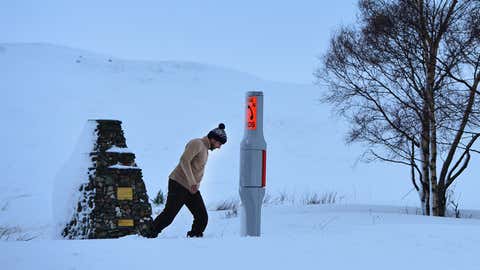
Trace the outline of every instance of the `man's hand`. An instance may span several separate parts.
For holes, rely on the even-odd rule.
[[[193,195],[194,194],[198,192],[198,185],[192,185],[190,189],[190,191]]]

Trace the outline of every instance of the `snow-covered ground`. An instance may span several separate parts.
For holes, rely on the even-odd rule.
[[[415,210],[407,208],[351,205],[270,205],[263,208],[263,233],[261,238],[244,238],[239,236],[239,217],[228,217],[225,211],[210,212],[210,222],[204,239],[188,239],[184,236],[190,225],[191,217],[187,210],[182,211],[172,225],[165,230],[156,240],[132,236],[114,240],[34,240],[27,242],[0,242],[0,265],[5,269],[151,269],[159,268],[174,269],[358,269],[479,269],[478,248],[480,241],[480,220],[473,219],[434,218],[415,215]]]
[[[321,267],[340,269],[478,269],[479,264],[474,255],[480,243],[480,214],[473,209],[480,209],[478,197],[478,157],[472,157],[471,165],[457,185],[456,194],[464,219],[422,217],[416,214],[417,196],[412,190],[407,169],[380,163],[365,164],[357,162],[362,150],[361,146],[345,146],[342,139],[346,129],[345,124],[332,116],[328,107],[318,102],[322,90],[317,86],[266,81],[252,75],[224,68],[195,63],[131,61],[75,49],[45,44],[0,44],[0,140],[3,144],[0,159],[0,232],[7,230],[0,243],[0,264],[2,269],[58,269],[153,268],[192,267],[240,269],[244,267],[282,269]],[[204,136],[221,121],[226,124],[228,144],[210,155],[201,189],[209,210],[210,220],[205,239],[184,239],[192,218],[185,208],[172,225],[157,239],[148,239],[132,236],[116,240],[70,241],[53,240],[52,234],[54,221],[52,210],[62,196],[53,194],[59,184],[53,180],[70,164],[65,164],[79,142],[86,139],[81,133],[88,119],[117,119],[122,121],[129,151],[135,152],[137,163],[142,170],[148,194],[152,198],[159,189],[166,190],[168,176],[176,164],[186,142],[192,138]],[[243,238],[239,236],[239,219],[215,209],[220,203],[238,200],[239,145],[243,135],[244,95],[249,90],[262,90],[265,95],[265,138],[268,144],[267,191],[273,201],[264,207],[262,238]],[[337,194],[337,203],[330,205],[305,205],[302,198],[310,194]],[[284,196],[297,199],[279,204],[275,200]]]

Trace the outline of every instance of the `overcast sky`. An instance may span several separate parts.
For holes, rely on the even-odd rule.
[[[193,61],[223,66],[251,73],[266,79],[291,82],[310,83],[314,80],[312,74],[318,62],[317,57],[326,50],[332,31],[340,25],[354,22],[357,9],[355,0],[327,1],[314,0],[280,1],[263,1],[255,0],[229,1],[137,0],[133,1],[111,0],[61,0],[56,1],[44,0],[0,0],[0,42],[43,42],[90,50],[128,59]]]

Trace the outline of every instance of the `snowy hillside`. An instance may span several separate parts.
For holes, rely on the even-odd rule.
[[[12,238],[3,236],[2,240],[35,239],[28,242],[0,241],[0,265],[6,269],[58,269],[153,268],[159,265],[156,259],[161,254],[164,265],[171,266],[181,260],[186,267],[210,268],[213,261],[218,267],[240,269],[257,262],[257,267],[277,269],[305,268],[314,266],[341,269],[478,269],[479,263],[473,259],[480,240],[479,212],[461,209],[468,219],[432,218],[415,215],[418,198],[411,188],[407,169],[379,163],[365,164],[356,162],[363,151],[359,146],[344,146],[345,125],[339,119],[333,118],[328,107],[319,103],[321,89],[316,86],[266,81],[247,73],[197,63],[132,61],[75,49],[45,44],[0,44],[0,113],[2,152],[0,159],[0,228],[9,228]],[[172,225],[157,239],[153,240],[132,236],[117,240],[69,241],[52,241],[52,197],[55,177],[73,152],[88,119],[117,119],[122,121],[128,148],[136,154],[137,164],[141,167],[149,196],[153,197],[159,189],[165,190],[168,176],[176,164],[188,140],[205,135],[222,121],[226,124],[228,143],[220,150],[210,154],[201,189],[209,210],[210,220],[205,239],[184,240],[184,235],[192,219],[185,208]],[[239,146],[243,135],[244,94],[252,90],[265,91],[265,138],[268,144],[267,193],[271,201],[264,207],[262,238],[239,238],[239,218],[228,212],[215,210],[220,203],[238,201]],[[456,191],[461,207],[480,209],[480,203],[477,199],[479,165],[474,156],[471,168],[460,181]],[[310,205],[303,203],[308,197],[324,194],[337,194],[337,203],[333,205]],[[255,257],[254,262],[241,261],[241,257]],[[425,260],[430,257],[442,258],[442,260]],[[186,261],[184,254],[194,254]],[[56,257],[62,260],[43,260]]]
[[[4,131],[0,135],[6,155],[2,155],[1,169],[7,173],[0,187],[3,198],[13,198],[24,195],[31,201],[49,199],[55,175],[72,152],[87,119],[122,119],[128,145],[136,154],[139,165],[143,170],[148,190],[151,196],[160,188],[165,189],[167,177],[175,165],[186,142],[191,138],[203,136],[220,122],[226,122],[229,143],[210,158],[203,185],[204,196],[211,202],[237,196],[239,143],[243,135],[243,106],[245,91],[262,90],[265,94],[265,132],[268,145],[268,185],[271,192],[335,191],[352,197],[371,196],[374,190],[362,189],[376,173],[366,167],[351,169],[360,151],[345,148],[342,141],[342,128],[330,119],[329,109],[318,104],[319,89],[313,86],[268,82],[247,74],[216,67],[191,63],[128,61],[62,47],[38,44],[3,44],[0,50],[0,87],[2,94],[1,118]],[[401,187],[398,198],[409,190],[409,182],[392,181],[391,185]],[[396,168],[383,168],[384,173]],[[35,212],[44,210],[31,208]]]
[[[322,92],[317,86],[289,84],[265,81],[249,74],[223,68],[194,63],[130,61],[70,48],[43,44],[0,44],[0,91],[2,95],[0,110],[2,129],[0,139],[3,143],[0,169],[4,174],[0,184],[0,203],[8,205],[8,222],[14,224],[49,224],[52,210],[45,206],[50,204],[54,178],[71,154],[88,119],[118,119],[122,121],[129,148],[136,153],[138,165],[142,168],[148,192],[151,197],[160,189],[165,190],[168,175],[176,164],[186,142],[191,138],[203,136],[220,122],[226,123],[229,142],[220,151],[212,153],[205,175],[202,188],[207,204],[213,207],[217,202],[238,198],[238,172],[239,144],[243,135],[244,97],[246,91],[261,90],[265,92],[265,135],[268,146],[267,192],[274,196],[282,192],[299,197],[309,193],[337,192],[346,202],[406,205],[416,205],[418,200],[408,178],[408,171],[401,167],[382,164],[358,164],[357,160],[362,152],[361,147],[346,147],[343,142],[345,127],[340,120],[333,118],[328,107],[317,102]],[[461,204],[471,208],[480,208],[473,191],[475,186],[475,156],[472,167],[461,184],[463,194]],[[28,218],[21,214],[26,212],[39,213]]]

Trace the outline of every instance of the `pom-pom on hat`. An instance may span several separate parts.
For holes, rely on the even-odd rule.
[[[220,123],[217,128],[214,129],[209,132],[207,136],[208,138],[212,139],[212,138],[218,141],[223,144],[225,144],[227,141],[227,136],[225,130],[225,125],[222,123]]]

